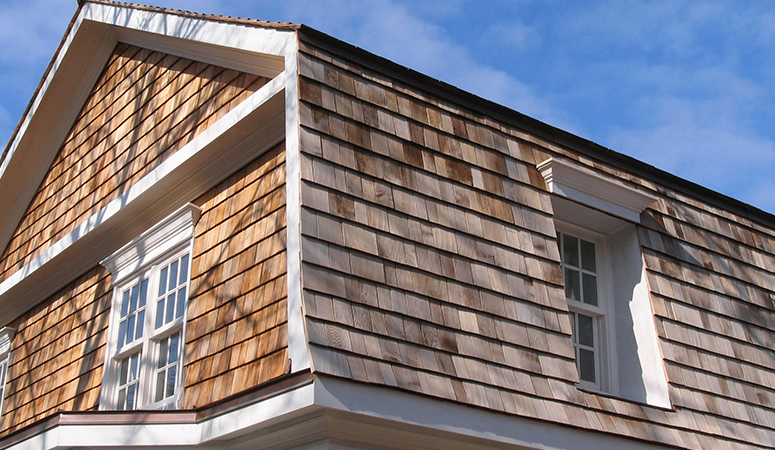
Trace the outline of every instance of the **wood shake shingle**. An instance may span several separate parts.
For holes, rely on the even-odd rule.
[[[315,372],[413,391],[434,397],[573,426],[690,448],[722,443],[730,448],[769,447],[775,419],[772,398],[772,320],[772,232],[755,229],[753,222],[458,106],[310,45],[302,48],[300,67],[304,306]],[[546,185],[534,165],[550,157],[572,161],[596,173],[659,196],[659,201],[643,213],[638,233],[646,268],[658,335],[675,410],[670,411],[578,389],[551,202]]]

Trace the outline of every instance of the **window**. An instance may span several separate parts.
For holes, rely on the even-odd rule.
[[[11,340],[13,337],[15,329],[8,327],[0,328],[0,416],[2,413],[3,400],[6,392],[5,385],[6,387],[8,369],[9,365],[11,345]]]
[[[182,396],[182,363],[186,310],[189,290],[191,251],[193,228],[201,212],[193,205],[187,205],[122,248],[101,263],[112,272],[114,285],[109,336],[101,398],[101,409],[128,410],[142,408],[176,408]]]
[[[603,332],[606,328],[606,296],[599,287],[599,279],[603,274],[603,264],[599,261],[603,247],[601,239],[594,239],[588,235],[581,237],[579,232],[557,232],[565,284],[565,294],[569,307],[572,330],[572,339],[581,386],[599,390],[605,383],[605,376],[601,367],[606,349],[606,340]]]
[[[665,370],[653,370],[663,366],[636,227],[640,221],[640,213],[657,198],[569,163],[550,158],[537,166],[551,193],[570,319],[572,327],[572,339],[581,388],[604,392],[655,406],[671,407]]]

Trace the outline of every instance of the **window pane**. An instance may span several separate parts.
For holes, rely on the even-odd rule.
[[[580,281],[579,272],[573,269],[565,268],[565,292],[566,298],[574,300],[580,300]]]
[[[183,287],[178,291],[177,296],[176,318],[182,317],[185,309],[186,291],[186,287]]]
[[[185,283],[187,278],[188,267],[188,263],[189,255],[187,254],[181,258],[180,272],[178,285],[181,285]]]
[[[126,402],[126,409],[134,409],[135,397],[136,384],[134,384],[127,387]]]
[[[131,315],[127,320],[127,337],[126,342],[128,343],[133,341],[134,331],[135,319],[135,315]]]
[[[118,339],[118,348],[122,347],[125,343],[126,333],[126,320],[122,320],[119,324]]]
[[[578,322],[579,332],[578,343],[582,345],[594,348],[595,345],[594,340],[594,318],[583,314],[578,314]]]
[[[161,401],[164,397],[165,377],[165,371],[161,371],[157,373],[155,396],[155,402]]]
[[[135,338],[139,339],[143,337],[145,314],[145,310],[141,310],[137,315],[137,324]]]
[[[136,311],[138,303],[139,291],[139,285],[136,285],[132,287],[131,292],[131,299],[129,311],[130,314]]]
[[[127,290],[123,292],[121,311],[121,317],[125,317],[128,313],[129,303],[129,290]]]
[[[139,308],[143,308],[146,304],[147,293],[148,287],[148,279],[143,279],[141,283],[141,286],[139,302]]]
[[[119,384],[121,385],[125,385],[127,381],[128,365],[127,359],[123,359],[120,363],[119,374]]]
[[[577,267],[579,266],[578,242],[578,238],[563,233],[563,263]]]
[[[176,333],[171,336],[170,335],[169,354],[169,362],[172,363],[177,362],[178,358],[179,347],[180,333]]]
[[[120,389],[118,395],[118,409],[125,409],[126,391],[125,389]]]
[[[165,366],[167,363],[167,350],[168,352],[167,343],[167,339],[163,339],[160,343],[159,354],[159,359],[158,363],[157,368],[161,368]]]
[[[598,306],[597,285],[597,278],[596,276],[585,273],[583,275],[583,302],[591,305]]]
[[[596,272],[595,250],[595,246],[592,242],[586,241],[582,239],[581,242],[582,268],[585,270]]]
[[[579,349],[579,368],[580,376],[581,380],[588,381],[596,384],[595,369],[595,363],[594,352],[584,349]]]
[[[160,277],[159,288],[158,296],[162,296],[166,293],[167,279],[167,274],[168,270],[165,266],[161,271]]]
[[[164,323],[163,319],[164,313],[164,301],[165,297],[163,297],[157,301],[157,305],[155,326],[157,329],[161,327]]]
[[[173,293],[167,297],[166,312],[166,318],[165,323],[169,323],[173,320],[174,316],[175,298],[175,293]]]
[[[133,381],[137,379],[138,372],[139,354],[139,353],[136,354],[130,357],[130,362],[129,381]]]
[[[171,397],[174,393],[176,381],[176,372],[177,366],[173,366],[168,369],[167,383],[166,390],[166,397]]]
[[[169,284],[168,291],[174,289],[177,285],[177,276],[178,262],[174,261],[170,266]]]

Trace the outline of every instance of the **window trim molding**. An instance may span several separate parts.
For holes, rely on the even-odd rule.
[[[635,189],[618,182],[610,180],[590,171],[554,158],[550,158],[540,163],[536,167],[545,180],[549,191],[616,216],[636,223],[640,223],[640,213],[659,199],[655,196]]]
[[[149,276],[155,271],[157,266],[187,251],[189,255],[189,294],[190,296],[190,273],[193,263],[193,242],[195,226],[201,216],[202,209],[192,203],[188,203],[100,262],[113,274],[111,306],[99,408],[101,410],[113,410],[116,406],[115,392],[117,384],[118,370],[115,359],[118,351],[118,331],[116,327],[119,311],[116,306],[122,290],[139,277]],[[140,346],[142,350],[143,365],[139,370],[140,375],[149,373],[150,367],[144,367],[151,362],[153,352],[149,343],[156,337],[173,334],[178,326],[170,328],[165,326],[159,335],[154,335],[150,327]],[[165,407],[170,404],[177,407],[182,395],[183,363],[181,360],[178,381],[172,400],[157,402],[147,402],[134,409]],[[186,322],[185,310],[179,330],[181,334],[181,347],[185,338]],[[139,388],[147,394],[152,388],[145,379],[153,378],[139,376],[143,385]],[[152,294],[147,301],[151,308],[155,308]],[[146,311],[146,320],[150,320],[150,313],[153,309]],[[150,282],[149,292],[153,292],[155,284]]]
[[[128,276],[137,271],[149,262],[154,260],[193,236],[194,228],[202,213],[202,209],[192,203],[188,203],[103,260],[99,263],[110,271],[113,276],[112,284],[116,285]]]

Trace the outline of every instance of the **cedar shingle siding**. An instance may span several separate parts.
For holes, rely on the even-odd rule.
[[[195,202],[202,207],[203,212],[196,229],[193,257],[191,290],[186,338],[184,407],[201,406],[283,375],[288,371],[286,311],[287,286],[285,192],[285,148],[281,144],[212,189]]]
[[[0,281],[7,279],[12,273],[30,262],[52,244],[72,231],[85,220],[122,194],[131,186],[268,81],[268,79],[124,44],[119,43],[102,74],[0,260]]]
[[[678,446],[712,448],[772,447],[775,425],[773,302],[775,275],[772,271],[775,242],[772,230],[626,173],[419,91],[313,47],[304,46],[301,53],[302,235],[305,319],[315,372],[398,388],[517,415]],[[675,412],[578,390],[550,197],[535,165],[551,156],[571,162],[661,198],[641,216],[643,224],[638,230]]]
[[[17,330],[12,342],[12,351],[3,406],[2,432],[10,432],[21,428],[60,410],[75,410],[80,411],[96,409],[99,403],[100,388],[112,292],[108,270],[100,266],[91,270],[9,325]]]

